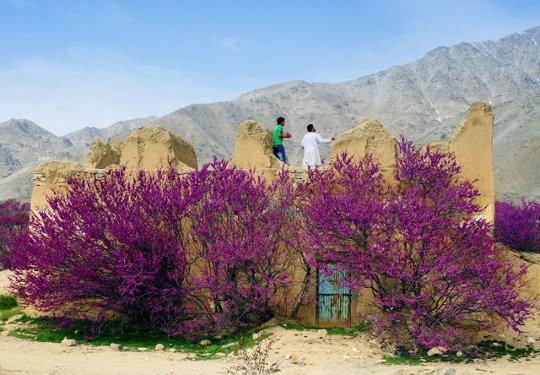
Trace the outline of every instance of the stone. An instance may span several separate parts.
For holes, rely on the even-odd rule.
[[[211,345],[211,341],[207,339],[204,339],[202,340],[198,343],[202,346],[207,346]]]
[[[163,344],[158,344],[155,346],[155,350],[158,351],[163,351],[165,348]]]
[[[317,332],[320,337],[324,337],[327,336],[327,332],[328,333],[326,329],[321,329],[317,331]]]
[[[433,347],[435,348],[431,348],[427,353],[428,356],[441,355],[446,351],[446,349],[442,347]]]
[[[456,370],[453,368],[445,368],[439,373],[442,375],[454,375],[456,374]]]
[[[226,355],[226,354],[222,352],[218,352],[214,354],[214,357],[225,357]]]
[[[177,351],[175,348],[171,348],[170,347],[169,352],[174,353],[178,352]]]
[[[113,350],[121,350],[123,349],[123,345],[114,343],[111,343],[110,346]]]
[[[145,352],[148,351],[148,348],[141,347],[137,349],[137,350],[141,352]]]
[[[530,337],[528,337],[527,340],[528,343],[535,343],[536,341],[534,338]]]
[[[463,352],[462,351],[458,351],[456,354],[457,357],[462,357],[463,356]]]
[[[292,356],[291,354],[287,354],[284,356],[284,360],[290,360]]]
[[[233,342],[226,344],[221,347],[223,348],[229,348],[234,346],[238,346],[238,342]]]
[[[265,334],[262,331],[261,332],[255,333],[252,335],[253,340],[258,340]]]
[[[356,348],[356,347],[352,347],[351,351],[355,352],[359,352],[361,351]]]
[[[76,340],[72,339],[68,339],[66,336],[62,341],[61,344],[64,346],[76,346],[77,344]]]

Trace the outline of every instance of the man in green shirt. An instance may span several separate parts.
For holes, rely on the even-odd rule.
[[[285,119],[282,117],[277,117],[277,125],[273,133],[273,151],[274,155],[284,163],[288,165],[285,152],[283,145],[283,138],[291,138],[291,133],[284,133],[283,128],[285,124]]]

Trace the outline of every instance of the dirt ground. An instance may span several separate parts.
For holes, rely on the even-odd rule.
[[[468,364],[438,363],[427,362],[417,366],[407,365],[387,365],[382,362],[383,355],[388,355],[374,339],[367,334],[359,334],[355,337],[327,335],[323,331],[313,330],[304,331],[286,330],[280,326],[267,329],[276,341],[271,351],[270,362],[283,359],[281,367],[283,374],[307,375],[338,374],[383,374],[387,375],[432,374],[453,374],[460,375],[469,374],[540,375],[540,357],[519,359],[516,363],[504,358],[486,361],[480,360]],[[227,374],[226,369],[237,363],[235,358],[228,357],[212,360],[196,361],[189,358],[189,354],[176,352],[158,351],[118,351],[108,347],[98,347],[83,345],[68,347],[54,343],[44,343],[28,341],[7,336],[8,330],[16,328],[14,323],[3,326],[7,329],[0,333],[0,374],[109,375],[117,374],[142,375],[166,375]],[[527,346],[527,339],[535,339],[535,348],[540,349],[540,317],[537,313],[537,319],[529,321],[525,328],[527,333],[519,337],[504,332],[498,338],[519,347]],[[0,272],[0,294],[6,294],[7,271]]]

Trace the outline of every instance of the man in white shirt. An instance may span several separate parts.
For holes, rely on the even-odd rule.
[[[315,167],[322,165],[319,150],[319,144],[326,144],[331,143],[331,141],[335,140],[335,136],[330,139],[324,139],[319,135],[315,133],[316,131],[313,124],[308,124],[307,129],[308,133],[304,136],[302,140],[301,145],[304,150],[304,155],[302,167],[304,168]]]

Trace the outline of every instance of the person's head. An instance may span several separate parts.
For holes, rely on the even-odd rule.
[[[277,125],[284,125],[285,121],[284,117],[278,117],[277,120]]]
[[[313,124],[309,124],[308,126],[307,124],[307,131],[310,132],[315,132],[315,129]]]

